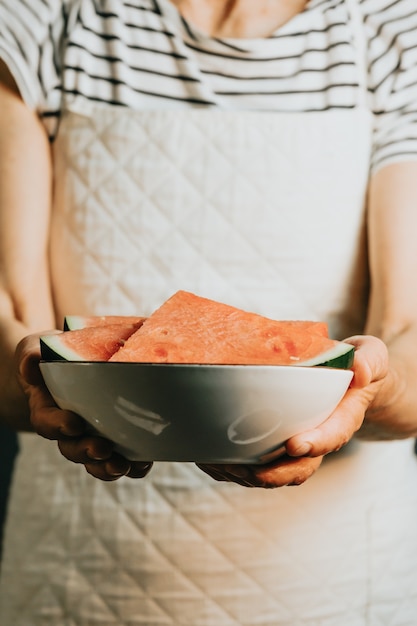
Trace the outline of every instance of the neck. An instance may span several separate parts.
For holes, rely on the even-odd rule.
[[[186,20],[203,32],[213,37],[236,38],[261,38],[269,36],[278,28],[303,11],[308,0],[171,0]]]

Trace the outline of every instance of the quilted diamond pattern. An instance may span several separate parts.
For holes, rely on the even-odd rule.
[[[9,584],[8,599],[2,598],[0,613],[4,626],[68,625],[73,626],[203,625],[334,626],[412,626],[417,602],[415,579],[417,501],[404,477],[417,472],[408,441],[395,444],[361,444],[355,452],[356,472],[349,472],[351,451],[328,460],[318,476],[300,488],[275,491],[246,490],[235,485],[217,484],[190,464],[159,464],[145,480],[101,484],[61,458],[51,443],[26,434],[16,480],[22,485],[18,499],[12,502],[8,533],[3,575]],[[34,454],[41,470],[28,487],[28,470],[33,467]],[[386,484],[384,497],[374,495],[382,477]],[[45,490],[46,479],[51,485],[56,477],[56,489]],[[37,496],[25,500],[25,489]],[[402,585],[394,584],[400,575]],[[350,506],[355,495],[356,507]],[[20,515],[25,504],[25,516]]]
[[[329,118],[296,116],[278,117],[264,113],[203,111],[128,111],[118,115],[111,109],[94,110],[94,116],[72,113],[63,123],[57,147],[57,196],[53,250],[58,305],[63,314],[69,310],[134,311],[150,312],[177,289],[186,289],[275,317],[299,317],[328,318],[337,335],[361,328],[366,275],[356,242],[363,229],[363,200],[366,181],[366,145],[352,130],[352,115],[362,128],[366,144],[368,119],[359,119],[363,112]],[[336,184],[328,185],[328,172],[335,170],[350,173]],[[346,289],[357,305],[343,319],[340,313],[346,304]],[[297,182],[300,170],[306,173],[301,187]],[[312,225],[309,217],[313,208],[317,216]],[[310,168],[320,155],[320,168]],[[340,140],[330,144],[336,133]],[[59,229],[63,220],[67,228]]]
[[[102,483],[61,458],[54,444],[26,434],[23,438],[8,524],[0,594],[0,624],[8,626],[414,626],[417,604],[414,566],[417,561],[417,500],[415,493],[417,467],[410,443],[352,445],[326,462],[315,477],[302,487],[263,492],[215,482],[191,464],[158,464],[145,480]],[[57,172],[52,254],[55,294],[60,313],[148,313],[176,289],[186,289],[278,317],[328,318],[335,334],[344,334],[361,326],[365,277],[360,251],[352,243],[363,236],[363,195],[366,177],[367,121],[349,115],[305,118],[252,113],[186,112],[118,112],[100,107],[80,111],[76,102],[64,120],[56,147]],[[352,304],[346,310],[346,289]]]

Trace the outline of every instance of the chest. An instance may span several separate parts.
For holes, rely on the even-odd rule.
[[[81,3],[79,16],[64,49],[63,88],[66,100],[73,95],[98,102],[120,105],[135,109],[180,109],[200,106],[259,111],[322,111],[355,107],[358,100],[358,80],[357,51],[352,40],[352,29],[344,1],[328,11],[313,5],[290,20],[272,36],[257,39],[233,40],[211,37],[185,23],[174,4],[169,0],[158,0],[159,11],[151,10],[152,1],[147,9],[138,10],[114,0],[106,0],[106,11],[97,12],[93,2]]]
[[[109,313],[142,311],[146,315],[177,289],[184,289],[277,318],[328,319],[334,335],[360,329],[366,296],[365,201],[368,172],[370,135],[369,119],[362,110],[326,115],[288,115],[241,112],[197,111],[123,111],[98,108],[90,111],[78,109],[66,113],[56,145],[56,193],[53,226],[52,253],[57,302],[62,311]]]

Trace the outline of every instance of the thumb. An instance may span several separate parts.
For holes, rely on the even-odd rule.
[[[355,346],[355,353],[353,367],[354,375],[351,384],[351,388],[362,388],[372,383],[384,379],[388,372],[388,349],[384,342],[375,336],[367,335],[349,337],[343,341]]]
[[[22,339],[17,345],[15,353],[15,359],[18,375],[23,383],[36,386],[43,385],[43,378],[39,367],[39,363],[41,359],[40,342],[40,336],[48,334],[58,334],[61,332],[57,330],[49,330],[44,332],[30,335]]]

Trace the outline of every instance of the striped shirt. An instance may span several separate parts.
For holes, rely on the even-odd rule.
[[[169,0],[0,0],[0,56],[10,68],[27,104],[40,113],[53,139],[60,112],[71,99],[79,98],[109,106],[120,106],[138,109],[201,107],[289,112],[323,112],[341,109],[352,109],[358,106],[360,90],[356,46],[346,0],[310,0],[304,11],[276,30],[271,36],[260,39],[225,39],[209,37],[184,20]],[[374,116],[374,167],[417,157],[417,6],[415,0],[357,0],[366,44],[365,55],[367,103]]]

